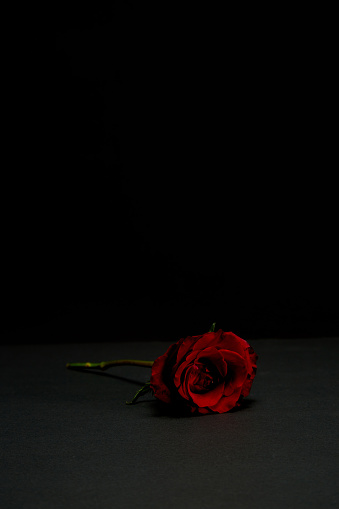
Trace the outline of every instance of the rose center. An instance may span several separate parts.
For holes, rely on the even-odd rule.
[[[211,390],[214,386],[216,382],[212,372],[207,366],[200,364],[198,365],[194,364],[190,373],[190,377],[191,391],[192,389],[196,392],[202,393]]]

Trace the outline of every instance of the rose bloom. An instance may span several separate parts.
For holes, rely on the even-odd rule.
[[[174,403],[182,405],[194,413],[206,414],[211,413],[224,413],[241,404],[242,399],[249,394],[256,372],[256,363],[258,356],[247,342],[231,332],[224,332],[220,329],[216,332],[210,332],[200,335],[183,338],[169,347],[165,354],[156,359],[152,367],[150,385],[155,397],[166,403]]]

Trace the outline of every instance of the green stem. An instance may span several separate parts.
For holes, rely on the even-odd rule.
[[[111,367],[125,365],[133,365],[147,367],[152,367],[154,361],[135,360],[129,359],[123,359],[119,360],[115,360],[97,363],[88,362],[84,363],[67,363],[65,368],[93,368],[98,369],[105,370]]]

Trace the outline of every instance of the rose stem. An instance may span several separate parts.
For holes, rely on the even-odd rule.
[[[85,362],[87,363],[67,363],[65,368],[95,368],[103,370],[107,369],[111,367],[125,365],[133,365],[147,367],[152,367],[154,361],[133,360],[131,359],[124,359],[120,360],[116,360],[97,363]]]

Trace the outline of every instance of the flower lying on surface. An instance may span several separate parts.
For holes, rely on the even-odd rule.
[[[191,411],[205,414],[213,412],[224,413],[239,405],[244,397],[248,396],[256,373],[256,362],[258,357],[250,345],[245,341],[231,332],[223,332],[220,328],[217,332],[211,331],[202,335],[187,337],[170,346],[165,354],[159,357],[153,364],[150,385],[155,397],[167,403],[179,403],[188,406]]]
[[[154,361],[120,360],[97,363],[80,363],[66,364],[71,368],[95,368],[106,369],[113,366],[126,364],[152,367],[151,379],[139,390],[130,403],[134,403],[141,395],[151,391],[158,400],[184,408],[193,413],[207,414],[212,413],[223,413],[241,405],[242,399],[249,395],[257,369],[256,362],[258,357],[251,346],[244,340],[231,332],[224,332],[220,329],[215,333],[213,324],[209,332],[201,335],[182,338],[176,343],[171,345],[165,353]]]

